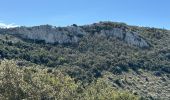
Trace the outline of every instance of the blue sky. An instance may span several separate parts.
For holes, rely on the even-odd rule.
[[[101,21],[109,21],[124,22],[128,24],[133,25],[145,26],[165,28],[170,29],[170,0],[1,0],[0,3],[0,23],[2,23],[9,24],[14,23],[18,25],[23,25],[30,26],[44,24],[49,24],[59,26],[66,26],[75,23],[79,25],[88,24]]]

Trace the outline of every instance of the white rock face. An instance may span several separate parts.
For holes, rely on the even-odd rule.
[[[83,35],[84,35],[87,33],[79,27],[75,27],[73,26],[61,28],[57,28],[47,25],[41,25],[43,26],[30,27],[32,28],[23,27],[17,28],[15,31],[15,33],[13,32],[10,33],[19,34],[22,36],[20,37],[36,40],[43,40],[47,43],[74,43],[78,42],[78,41],[80,37],[78,36]]]
[[[105,34],[107,36],[113,36],[120,39],[124,41],[130,45],[134,45],[142,48],[148,48],[149,46],[149,44],[141,37],[136,33],[132,32],[126,32],[121,29],[117,28],[113,28],[112,30],[101,30],[100,34]]]
[[[129,44],[137,46],[143,48],[148,48],[149,46],[149,44],[142,38],[137,35],[137,33],[127,32],[125,37],[124,40],[125,41]]]
[[[89,31],[85,30],[93,27],[93,29],[96,29],[95,26],[88,26],[88,28],[82,28],[77,26],[59,27],[53,27],[49,25],[40,25],[42,26],[28,27],[21,27],[9,29],[5,30],[7,31],[1,30],[0,32],[3,31],[5,31],[1,33],[17,34],[21,37],[23,38],[35,40],[43,40],[47,43],[61,43],[59,44],[66,43],[76,43],[80,40],[82,36],[84,36],[88,34],[94,34]],[[105,29],[101,28],[101,30],[96,32],[102,36],[113,37],[115,37],[127,43],[127,44],[136,46],[142,48],[147,48],[151,46],[141,37],[136,33],[129,31],[120,27],[121,28],[113,28]]]

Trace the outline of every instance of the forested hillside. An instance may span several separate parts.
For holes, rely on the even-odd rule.
[[[104,100],[108,99],[119,100],[128,100],[147,99],[151,100],[160,99],[166,100],[170,99],[170,35],[170,31],[165,29],[161,29],[144,27],[130,26],[124,23],[106,22],[101,22],[88,25],[79,26],[75,24],[67,27],[54,27],[49,25],[45,25],[30,27],[21,27],[6,29],[0,29],[0,60],[1,58],[0,75],[1,78],[0,83],[1,84],[0,95],[1,99],[13,99],[11,98],[22,99],[26,98],[31,99],[39,99],[46,100],[61,99],[68,100],[72,99],[93,100]]]

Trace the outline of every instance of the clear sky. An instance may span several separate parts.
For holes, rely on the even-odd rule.
[[[170,0],[0,0],[0,23],[4,23],[9,24],[14,23],[18,25],[23,25],[30,26],[44,24],[49,24],[59,26],[65,26],[70,25],[74,23],[79,25],[88,24],[101,21],[109,21],[124,22],[128,24],[133,25],[145,26],[165,28],[170,29]]]

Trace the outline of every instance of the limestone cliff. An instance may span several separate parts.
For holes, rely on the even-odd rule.
[[[148,48],[149,46],[148,42],[141,37],[137,32],[133,32],[126,29],[125,28],[125,27],[118,24],[114,25],[115,24],[107,26],[106,23],[100,23],[96,24],[82,26],[78,26],[74,25],[66,27],[55,27],[48,25],[43,25],[31,27],[20,27],[8,29],[1,29],[0,33],[4,33],[17,35],[21,37],[22,38],[26,39],[39,40],[43,40],[47,43],[61,43],[59,44],[66,43],[76,43],[84,36],[88,34],[93,34],[94,32],[100,34],[101,34],[104,36],[111,37],[115,37],[121,40],[130,45],[133,45],[142,48]]]
[[[106,35],[107,36],[113,36],[119,39],[124,41],[130,45],[134,45],[142,48],[148,48],[149,46],[149,44],[141,37],[136,33],[127,31],[128,32],[124,32],[122,29],[114,28],[111,30],[103,30],[99,33]]]

